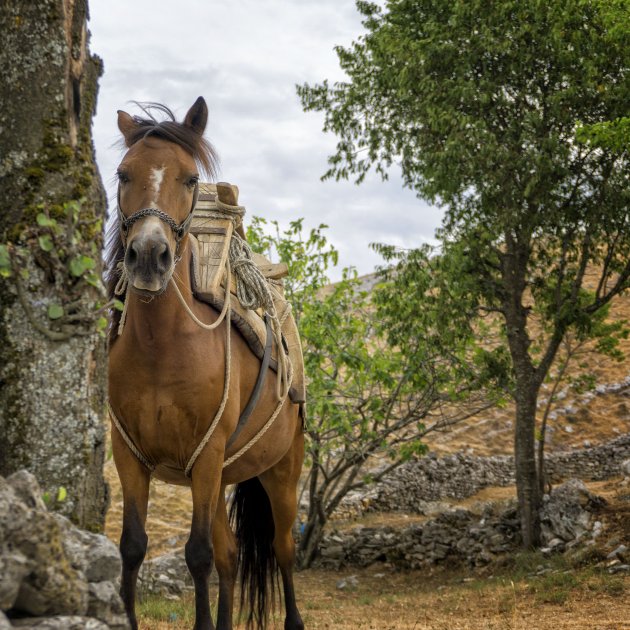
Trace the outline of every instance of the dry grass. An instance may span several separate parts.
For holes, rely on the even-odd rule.
[[[587,569],[565,574],[560,568],[545,577],[511,578],[509,574],[485,578],[456,571],[397,573],[375,568],[361,571],[328,572],[309,570],[296,575],[296,589],[306,627],[310,630],[334,629],[339,630],[371,629],[412,630],[521,630],[599,629],[618,630],[630,628],[630,578],[622,578]],[[179,603],[152,599],[141,606],[141,627],[146,630],[178,630],[192,627],[193,598],[189,597]],[[357,576],[357,586],[350,590],[339,590],[336,585],[339,580],[350,575]],[[270,628],[283,628],[282,615],[276,615]]]

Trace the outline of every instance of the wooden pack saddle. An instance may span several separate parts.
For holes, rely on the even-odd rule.
[[[220,311],[224,306],[225,292],[225,268],[232,236],[235,229],[231,218],[218,216],[217,197],[225,204],[236,207],[238,202],[238,187],[222,183],[216,184],[200,183],[199,196],[194,212],[189,237],[193,255],[193,291],[197,298],[211,305]],[[275,340],[272,353],[271,368],[278,370],[277,351],[286,352],[294,372],[289,393],[291,401],[301,406],[302,412],[306,398],[303,356],[296,323],[292,314],[288,312],[290,305],[284,297],[282,278],[287,275],[287,264],[274,264],[261,254],[253,253],[253,261],[271,285],[274,307],[282,325],[282,340]],[[230,284],[231,298],[231,320],[248,344],[253,353],[262,361],[266,342],[267,330],[262,311],[243,307],[236,296],[236,282],[233,273]],[[241,224],[237,225],[235,238],[246,238]]]

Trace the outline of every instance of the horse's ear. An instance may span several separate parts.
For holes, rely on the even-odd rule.
[[[200,96],[195,102],[186,115],[184,121],[184,125],[191,127],[194,131],[200,135],[203,135],[207,123],[208,115],[208,109],[204,98]]]
[[[125,139],[125,143],[127,147],[131,147],[130,138],[137,128],[137,124],[131,115],[121,110],[118,110],[118,117],[117,121],[118,123],[118,127],[122,134]]]

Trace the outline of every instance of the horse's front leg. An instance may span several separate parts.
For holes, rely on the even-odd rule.
[[[120,543],[120,549],[122,560],[122,575],[120,592],[132,630],[137,630],[138,626],[135,613],[136,585],[138,573],[146,552],[148,539],[145,530],[150,479],[150,471],[132,454],[116,429],[112,427],[112,446],[115,463],[121,483],[123,495],[123,522]]]
[[[214,630],[210,612],[208,583],[213,564],[213,551],[211,541],[212,522],[216,509],[221,487],[221,471],[223,459],[223,450],[213,449],[208,445],[199,457],[193,468],[191,477],[193,509],[190,537],[185,546],[185,554],[186,562],[194,582],[195,592],[195,610],[196,614],[194,630]]]

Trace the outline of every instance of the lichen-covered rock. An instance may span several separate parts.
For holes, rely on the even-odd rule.
[[[87,617],[77,616],[55,616],[57,617],[37,618],[25,618],[13,621],[13,626],[25,630],[109,630],[108,625],[96,619]]]
[[[9,621],[2,611],[0,611],[0,630],[11,630],[11,625]]]
[[[89,582],[100,582],[110,580],[115,581],[119,578],[121,570],[121,559],[117,547],[106,536],[75,528],[68,519],[56,513],[55,518],[64,532],[63,540],[64,548],[74,567],[83,572]]]
[[[545,495],[543,506],[540,513],[541,523],[541,536],[544,545],[557,537],[566,543],[581,539],[591,529],[592,511],[604,504],[603,499],[591,493],[580,479],[571,479],[554,489],[550,495]]]
[[[118,591],[117,584],[121,562],[115,546],[103,536],[79,530],[67,519],[58,514],[49,513],[40,498],[41,491],[34,477],[24,470],[6,479],[0,477],[0,610],[11,611],[14,626],[47,630],[64,629],[127,630],[129,626]],[[0,630],[4,630],[6,618],[0,615]]]
[[[22,501],[10,484],[11,480],[0,478],[0,538],[3,548],[19,552],[27,561],[28,571],[23,574],[13,606],[23,612],[34,615],[55,614],[86,614],[88,601],[88,591],[86,578],[72,567],[63,547],[62,531],[54,517],[46,512],[29,506]],[[23,475],[17,478],[20,485],[23,481]]]
[[[30,570],[30,564],[26,557],[18,551],[0,548],[0,610],[7,610],[13,607],[17,599],[21,583]]]

